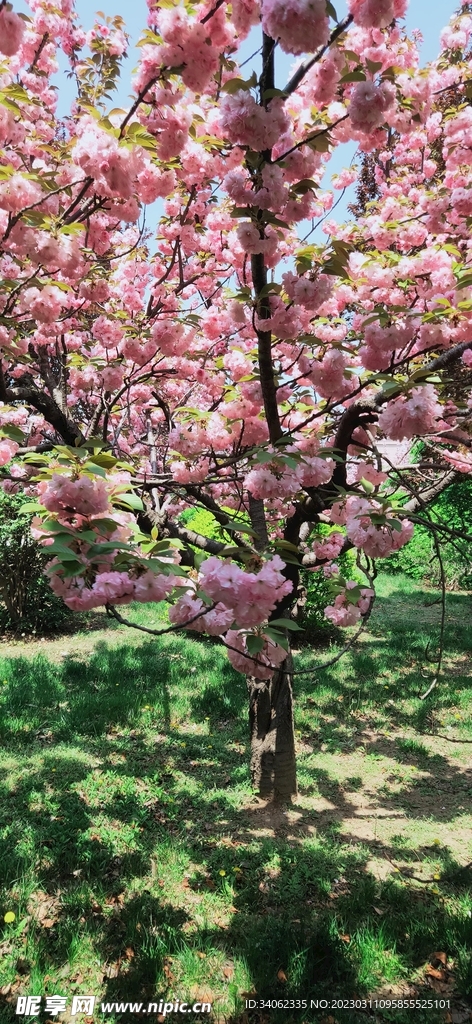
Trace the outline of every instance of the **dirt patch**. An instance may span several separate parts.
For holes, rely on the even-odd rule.
[[[422,736],[418,753],[407,745],[414,735],[398,731],[386,735],[366,729],[357,735],[353,751],[329,755],[323,752],[309,753],[309,764],[315,778],[317,793],[302,792],[291,807],[282,807],[254,798],[242,808],[244,824],[240,834],[246,840],[282,836],[289,842],[299,844],[309,835],[315,836],[330,829],[352,844],[367,847],[370,855],[366,866],[379,880],[396,874],[419,884],[435,884],[440,878],[446,862],[467,868],[470,860],[470,835],[472,831],[471,797],[472,789],[471,746],[458,737]]]

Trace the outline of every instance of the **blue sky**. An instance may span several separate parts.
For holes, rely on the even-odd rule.
[[[145,0],[133,0],[132,4],[127,0],[76,0],[76,8],[80,22],[86,30],[92,27],[95,13],[98,9],[108,16],[122,15],[131,39],[131,43],[128,57],[124,64],[120,85],[111,106],[129,107],[131,90],[131,73],[139,58],[139,50],[135,47],[142,30],[147,25],[147,8]],[[440,32],[459,5],[459,0],[410,0],[406,21],[408,32],[418,28],[422,32],[421,61],[423,65],[438,56]],[[346,144],[334,152],[323,180],[323,187],[329,187],[332,174],[338,174],[342,168],[350,165],[355,156],[355,144]],[[58,114],[66,114],[74,97],[74,84],[66,76],[65,58],[61,63],[61,70],[52,80],[59,90]],[[295,59],[278,51],[276,62],[276,84],[282,88],[289,77]],[[354,199],[355,186],[351,186],[339,203],[333,216],[340,224],[346,217],[348,203]],[[260,45],[259,32],[255,28],[242,47],[240,61],[250,56]],[[333,0],[339,20],[347,13],[347,0]],[[13,0],[14,10],[28,12],[29,10],[25,0]],[[246,66],[245,73],[249,76],[253,67],[258,70],[257,59]],[[312,241],[322,241],[325,237],[319,229],[312,237]],[[149,210],[147,219],[149,227],[154,225],[155,219]],[[152,212],[158,218],[157,206]]]
[[[147,20],[147,9],[145,0],[133,0],[132,4],[127,0],[76,0],[76,8],[80,21],[85,29],[91,28],[95,13],[99,9],[108,16],[118,14],[123,17],[132,40],[128,60],[124,71],[120,93],[117,97],[118,105],[125,106],[130,92],[129,84],[130,72],[137,62],[139,53],[135,45]],[[423,44],[421,48],[421,56],[423,65],[438,55],[440,31],[458,6],[459,0],[410,0],[406,21],[408,30],[419,29],[423,35]],[[283,87],[294,58],[279,53],[277,70],[278,84]],[[72,86],[62,72],[55,83],[61,90],[61,108],[66,109],[72,96]],[[347,0],[333,0],[339,19],[347,13]],[[257,47],[257,31],[253,39],[249,38],[244,45],[244,52],[248,57]],[[14,9],[28,13],[28,6],[25,0],[13,0]]]
[[[406,21],[409,30],[419,27],[424,37],[422,56],[424,64],[437,55],[440,30],[458,6],[458,0],[410,0]],[[126,22],[131,35],[136,39],[142,27],[146,24],[147,12],[145,0],[134,0],[132,5],[126,0],[80,0],[76,0],[76,8],[84,27],[90,27],[96,10],[101,10],[107,15],[120,14]],[[346,0],[334,0],[339,19],[347,13]],[[14,3],[15,9],[19,9],[18,3]],[[28,9],[22,5],[24,10]]]

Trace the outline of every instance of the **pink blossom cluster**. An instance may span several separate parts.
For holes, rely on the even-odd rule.
[[[61,597],[67,606],[76,611],[85,611],[108,604],[117,605],[128,604],[133,601],[144,602],[159,602],[165,599],[173,588],[173,578],[165,575],[157,575],[149,570],[136,578],[132,578],[128,572],[112,571],[98,573],[90,587],[84,577],[63,578],[58,571],[52,574],[50,580],[51,587],[56,595]]]
[[[369,134],[385,122],[387,113],[392,111],[395,99],[395,89],[388,81],[378,85],[370,81],[358,82],[352,91],[349,110],[351,124],[354,129]]]
[[[182,80],[188,89],[196,93],[204,91],[218,68],[220,47],[231,44],[233,34],[225,22],[217,17],[214,24],[203,24],[189,17],[182,6],[177,6],[170,9],[160,9],[157,15],[156,20],[164,45],[152,48],[156,51],[154,58],[157,67],[179,67],[183,65],[181,72]]]
[[[84,475],[74,480],[65,475],[55,474],[47,481],[41,481],[38,485],[38,491],[41,502],[48,511],[69,516],[75,513],[86,517],[99,515],[109,509],[109,489],[105,481],[100,478],[91,478]]]
[[[277,241],[275,236],[269,236],[264,232],[261,233],[255,224],[243,221],[239,224],[236,232],[238,240],[244,252],[251,254],[263,253],[269,256],[274,254],[277,246]]]
[[[7,438],[0,436],[0,467],[8,464],[14,456],[20,446],[17,443]]]
[[[389,26],[395,18],[400,18],[405,15],[408,5],[408,0],[348,0],[348,10],[353,15],[355,23],[364,28],[385,28]]]
[[[262,24],[264,32],[273,39],[277,41],[284,52],[296,55],[315,51],[327,42],[329,35],[329,22],[326,12],[325,0],[262,0]]]
[[[282,572],[284,564],[276,554],[265,563],[257,573],[247,572],[228,560],[223,561],[214,555],[203,562],[200,569],[200,588],[215,602],[220,603],[226,608],[231,610],[234,618],[240,627],[250,628],[266,621],[278,602],[292,590],[292,583],[285,579]]]
[[[388,479],[387,473],[379,470],[373,465],[362,461],[354,464],[348,463],[348,478],[350,482],[365,480],[376,488]]]
[[[355,581],[347,581],[345,592],[339,594],[335,597],[334,604],[327,606],[324,610],[325,617],[341,628],[355,625],[359,620],[361,615],[365,615],[369,608],[371,600],[374,596],[374,591],[369,588],[362,588],[360,592],[360,596],[355,604],[348,600],[347,593],[358,586]]]
[[[251,675],[258,679],[267,679],[272,676],[274,669],[278,668],[286,658],[286,651],[280,646],[267,637],[261,651],[256,655],[250,656],[247,648],[245,632],[230,630],[226,634],[225,641],[229,660],[236,670],[246,675]]]
[[[300,369],[310,380],[315,386],[317,392],[324,398],[332,398],[347,394],[349,389],[349,384],[344,374],[347,363],[345,356],[339,349],[330,348],[320,361],[310,361],[307,356],[302,356],[299,361]]]
[[[291,272],[286,272],[282,278],[285,289],[290,299],[294,302],[316,312],[330,297],[333,291],[333,280],[328,275],[320,274],[316,279],[312,280],[304,276],[299,277]]]
[[[66,295],[60,289],[53,285],[46,285],[40,289],[36,287],[27,288],[23,293],[21,297],[21,303],[22,311],[28,314],[40,323],[49,324],[55,323],[58,319],[63,307],[67,301]]]
[[[246,476],[244,482],[245,488],[256,498],[268,499],[280,496],[289,496],[295,494],[304,487],[315,487],[328,483],[332,476],[334,469],[334,463],[333,459],[306,455],[299,461],[299,465],[294,469],[281,462],[270,463],[253,468]]]
[[[458,472],[472,474],[472,454],[469,452],[466,453],[457,451],[445,450],[441,450],[441,456],[449,462]]]
[[[335,560],[339,555],[343,547],[345,540],[344,534],[338,531],[333,531],[326,537],[313,543],[313,550],[318,560],[321,561],[325,560],[330,561]]]
[[[232,95],[224,95],[220,105],[220,126],[224,134],[230,142],[247,146],[256,151],[264,151],[272,148],[280,137],[285,133],[289,125],[288,117],[280,100],[276,99],[271,101],[267,108],[259,105],[249,91],[240,90]]]
[[[385,557],[404,546],[412,538],[414,526],[408,519],[394,520],[401,528],[397,529],[387,523],[376,523],[372,521],[372,516],[378,516],[382,511],[381,505],[375,501],[352,495],[347,498],[345,508],[347,537],[357,548],[361,548],[368,557],[375,558]]]
[[[3,6],[0,12],[0,53],[10,57],[14,55],[18,50],[22,41],[25,29],[25,23],[15,12]]]
[[[378,324],[372,323],[365,327],[364,332],[365,344],[359,349],[359,356],[365,369],[374,370],[386,369],[389,365],[393,353],[398,352],[405,348],[414,336],[414,326],[406,320],[400,320],[388,326],[382,327]]]
[[[169,610],[169,619],[173,624],[187,626],[187,628],[215,636],[219,636],[225,633],[234,622],[234,612],[219,601],[210,611],[203,601],[191,591],[186,591]],[[204,613],[198,618],[199,613]],[[195,621],[190,622],[191,618]]]
[[[386,436],[394,440],[409,439],[417,435],[426,434],[433,432],[438,429],[438,421],[442,420],[443,410],[438,401],[434,385],[428,384],[412,389],[409,397],[404,395],[384,406],[379,416],[379,427]]]

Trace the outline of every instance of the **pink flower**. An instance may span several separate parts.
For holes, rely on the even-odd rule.
[[[378,502],[350,495],[346,503],[346,530],[347,536],[357,548],[361,549],[371,558],[385,557],[404,546],[411,538],[413,534],[413,525],[408,519],[394,520],[397,528],[387,523],[376,523],[370,516],[377,516],[382,510]]]
[[[294,302],[308,309],[315,311],[329,299],[333,291],[333,280],[328,275],[320,274],[314,281],[304,276],[298,277],[291,272],[284,274],[282,279],[288,295]]]
[[[133,600],[134,590],[134,582],[129,576],[127,572],[118,572],[113,571],[98,574],[92,588],[92,592],[95,598],[102,604],[128,604]]]
[[[230,142],[249,146],[256,151],[271,149],[288,128],[289,122],[280,100],[273,100],[266,109],[258,104],[249,91],[240,90],[232,95],[224,95],[220,105],[220,126]]]
[[[352,127],[357,130],[368,133],[384,123],[386,111],[392,107],[395,99],[395,92],[390,83],[385,82],[378,86],[369,81],[360,82],[354,87],[351,97],[349,112]]]
[[[0,208],[13,213],[17,213],[26,207],[31,206],[39,202],[42,197],[42,191],[40,185],[36,182],[29,179],[19,173],[15,173],[10,177],[0,183]]]
[[[446,450],[442,450],[441,453],[442,457],[446,459],[457,471],[464,473],[472,473],[472,454],[468,453],[458,452]]]
[[[313,549],[316,555],[317,559],[322,560],[326,559],[330,561],[337,558],[344,544],[345,538],[343,534],[338,531],[333,531],[328,537],[324,537],[321,541],[315,541],[313,544]]]
[[[272,38],[279,41],[281,49],[287,53],[295,54],[310,53],[315,51],[326,43],[329,36],[329,22],[326,12],[325,0],[262,0],[262,24],[264,32]]]
[[[25,29],[25,22],[15,13],[4,6],[0,11],[0,52],[8,56],[13,56],[18,50],[22,41]]]
[[[356,24],[365,28],[386,28],[396,18],[403,17],[408,6],[408,0],[348,0],[348,10],[354,16],[354,20]]]
[[[161,602],[166,598],[173,588],[173,584],[169,576],[162,575],[156,575],[150,569],[134,581],[133,599],[139,602]]]
[[[394,440],[409,439],[417,435],[431,433],[437,428],[437,421],[442,418],[442,411],[433,384],[428,384],[412,389],[409,397],[403,395],[385,406],[380,413],[378,422],[380,428],[387,436]]]
[[[246,642],[246,634],[233,630],[229,630],[224,639],[229,646],[227,650],[228,657],[231,663],[236,670],[246,675],[251,675],[259,679],[267,679],[271,677],[274,671],[285,659],[287,655],[284,649],[267,638],[261,651],[253,657],[249,657]]]
[[[249,573],[227,560],[223,562],[215,555],[203,562],[200,570],[202,590],[215,602],[219,602],[226,608],[232,610],[232,617],[240,626],[249,628],[259,625],[267,619],[283,596],[291,592],[293,584],[284,578],[282,571],[284,564],[279,557],[275,556],[264,564],[259,573]]]
[[[64,580],[59,574],[53,574],[50,578],[50,586],[56,596],[61,597],[66,605],[74,611],[84,611],[99,607],[104,603],[101,596],[95,593],[86,585],[85,580],[81,577],[68,578]]]
[[[37,485],[40,499],[45,508],[52,512],[62,513],[66,512],[70,515],[76,513],[85,516],[97,515],[107,510],[109,506],[109,499],[107,486],[104,480],[82,476],[76,480],[72,480],[65,476],[54,474],[50,481],[42,481]]]
[[[124,371],[120,366],[105,366],[101,372],[102,381],[105,389],[110,392],[118,389],[122,386]]]
[[[360,617],[368,611],[371,600],[374,596],[374,591],[369,588],[361,588],[360,595],[355,603],[348,596],[349,592],[359,585],[353,580],[347,582],[345,592],[337,595],[333,605],[326,607],[324,611],[325,617],[329,619],[337,626],[344,627],[355,625],[359,621]]]
[[[0,466],[3,466],[9,463],[15,454],[19,447],[17,443],[8,439],[2,438],[0,441]]]
[[[169,609],[169,620],[174,624],[185,625],[189,623],[188,628],[196,631],[218,636],[226,632],[233,622],[234,616],[232,610],[225,608],[223,604],[219,603],[210,611],[201,599],[197,597],[191,592],[187,592],[179,598],[175,605]],[[202,616],[190,622],[199,612],[203,612]]]
[[[40,323],[51,324],[55,322],[59,316],[65,302],[67,301],[64,293],[56,287],[51,285],[47,285],[41,289],[34,287],[25,290],[22,296],[22,305],[25,312],[27,312]]]

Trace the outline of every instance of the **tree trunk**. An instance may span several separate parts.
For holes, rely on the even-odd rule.
[[[270,680],[262,681],[251,677],[247,679],[250,703],[249,716],[251,742],[251,775],[253,784],[262,798],[278,803],[288,803],[297,793],[292,681],[293,663],[290,653],[278,670],[276,670]]]

